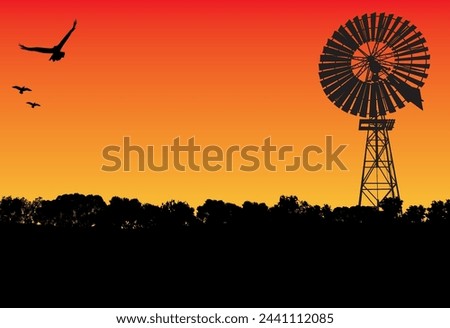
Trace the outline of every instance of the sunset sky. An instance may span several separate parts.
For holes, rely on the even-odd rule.
[[[411,21],[424,36],[431,55],[429,75],[422,90],[424,112],[410,104],[389,117],[397,120],[390,136],[401,197],[405,205],[418,204],[429,205],[432,200],[449,198],[450,130],[448,126],[450,58],[450,6],[440,1],[365,1],[233,0],[221,1],[199,0],[133,0],[99,1],[10,0],[2,2],[0,14],[1,52],[0,97],[1,101],[0,140],[1,150],[0,195],[52,199],[63,193],[101,194],[107,202],[113,195],[134,198],[157,205],[171,199],[186,201],[195,208],[209,198],[241,204],[246,200],[265,202],[271,207],[281,195],[294,195],[313,204],[355,205],[358,201],[365,136],[358,128],[358,118],[342,112],[331,103],[322,90],[318,75],[319,57],[327,40],[338,27],[352,17],[374,12],[391,13]],[[270,137],[274,145],[291,145],[298,151],[309,145],[324,146],[327,134],[333,136],[334,145],[348,144],[341,158],[349,170],[343,172],[336,167],[332,170],[285,172],[282,167],[274,173],[262,168],[254,172],[224,171],[177,172],[173,167],[166,172],[137,171],[137,162],[132,163],[131,172],[102,172],[101,166],[108,163],[102,156],[103,147],[122,144],[124,136],[129,136],[133,145],[154,145],[157,150],[179,137],[183,145],[193,136],[198,146],[219,145],[225,150],[232,145],[262,145],[264,139]],[[66,56],[59,62],[48,61],[50,55],[23,51],[17,44],[32,46],[55,46],[71,27],[75,18],[79,25],[65,46]],[[27,85],[34,91],[20,95],[11,85]],[[26,101],[36,101],[43,106],[33,109],[26,105]],[[324,163],[323,154],[312,158]]]

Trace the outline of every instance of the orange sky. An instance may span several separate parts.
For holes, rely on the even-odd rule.
[[[449,198],[449,139],[447,97],[450,18],[449,5],[436,1],[398,1],[285,1],[281,0],[185,1],[166,0],[162,1],[28,1],[4,1],[0,15],[0,27],[2,31],[0,89],[2,119],[0,121],[1,171],[0,195],[53,198],[60,194],[77,192],[100,194],[108,201],[111,196],[136,197],[142,201],[157,204],[172,199],[187,201],[194,208],[209,197],[241,204],[245,199],[274,205],[282,194],[293,194],[314,204],[355,205],[358,199],[365,135],[357,129],[358,119],[339,110],[327,99],[319,83],[318,62],[323,46],[335,30],[348,19],[373,11],[391,13],[409,20],[423,33],[431,54],[431,67],[422,92],[424,112],[409,104],[391,117],[397,119],[391,138],[401,196],[407,204],[429,204],[431,200]],[[130,136],[133,144],[159,146],[171,143],[178,136],[184,144],[193,135],[200,146],[216,144],[226,148],[232,145],[260,145],[269,135],[275,145],[292,145],[299,150],[310,144],[324,146],[325,135],[332,135],[336,144],[349,144],[341,157],[349,171],[320,171],[272,172],[262,169],[255,172],[177,172],[172,169],[167,172],[102,172],[102,149],[109,144],[121,144],[123,136]],[[77,18],[79,25],[65,46],[66,57],[58,62],[50,62],[47,55],[21,51],[18,42],[30,46],[51,46],[57,44]],[[10,87],[15,84],[30,86],[34,91],[21,96]],[[32,110],[24,103],[31,100],[41,103],[41,108]]]

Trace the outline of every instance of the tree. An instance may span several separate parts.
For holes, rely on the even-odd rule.
[[[368,206],[354,206],[350,207],[337,207],[333,210],[332,214],[334,223],[335,222],[350,224],[355,224],[376,223],[380,222],[378,221],[379,214],[376,208]]]
[[[326,204],[324,205],[323,205],[320,211],[321,211],[321,216],[324,222],[326,223],[330,223],[334,221],[333,214],[333,212],[331,206],[327,204]]]
[[[0,223],[4,223],[8,224],[15,223],[22,223],[24,222],[30,207],[30,202],[23,198],[13,198],[10,196],[4,197],[0,200]]]
[[[111,229],[135,229],[139,228],[138,223],[142,220],[143,212],[141,204],[138,199],[134,199],[122,198],[115,196],[111,198],[111,199],[107,208],[106,215],[101,225],[101,228]]]
[[[56,226],[58,221],[57,209],[53,206],[53,202],[49,200],[41,200],[40,205],[37,209],[36,207],[36,212],[35,216],[33,220],[37,225],[50,226]]]
[[[142,204],[142,214],[143,215],[139,216],[138,223],[139,228],[148,229],[156,227],[161,217],[161,208],[158,206],[146,203],[148,204]]]
[[[433,201],[430,206],[427,210],[427,216],[429,223],[436,224],[448,224],[450,221],[450,201],[448,198],[445,203],[442,201]]]
[[[310,224],[317,224],[322,222],[323,220],[323,215],[321,211],[321,207],[317,205],[311,205],[306,202],[307,201],[302,201],[301,203],[300,210],[300,214],[302,218],[302,222]]]
[[[425,208],[421,205],[417,206],[415,205],[411,205],[402,216],[402,222],[407,223],[411,223],[415,224],[423,222],[425,218]]]
[[[24,218],[24,224],[38,224],[39,222],[38,218],[39,216],[39,210],[42,206],[43,198],[39,197],[35,199],[29,204],[29,209],[26,214]]]
[[[281,221],[282,223],[295,224],[300,224],[305,223],[310,224],[314,224],[322,222],[324,218],[324,214],[323,214],[320,206],[316,205],[311,205],[306,201],[299,201],[297,196],[281,196],[278,203],[273,207],[270,210],[273,220]]]
[[[268,206],[264,203],[259,203],[255,202],[245,201],[242,206],[241,216],[239,220],[239,223],[245,226],[250,227],[260,227],[268,224],[270,219]]]
[[[386,198],[380,202],[379,206],[383,209],[382,218],[386,221],[395,221],[401,218],[402,212],[402,207],[403,201],[398,197],[391,198],[393,197],[389,198]]]
[[[214,226],[226,225],[233,224],[237,220],[240,215],[241,209],[240,207],[234,204],[230,203],[225,203],[221,200],[215,200],[207,199],[203,205],[197,207],[197,217],[199,220],[207,225]]]
[[[96,225],[106,208],[106,205],[101,196],[95,195],[85,195],[76,193],[74,194],[64,194],[59,196],[55,199],[50,201],[38,199],[33,203],[33,210],[35,213],[35,217],[32,221],[36,222],[42,225],[47,225],[70,228],[72,227],[83,228],[89,228]]]
[[[279,202],[273,206],[270,210],[271,216],[275,223],[292,223],[295,218],[298,217],[300,210],[300,205],[297,196],[286,196],[282,195],[279,199]]]
[[[194,209],[184,202],[172,200],[165,203],[161,205],[161,213],[160,220],[158,225],[162,227],[185,227],[195,225],[199,222],[194,215]]]

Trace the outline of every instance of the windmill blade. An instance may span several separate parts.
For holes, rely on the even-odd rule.
[[[415,39],[422,39],[425,43],[425,39],[421,37],[422,35],[422,33],[421,32],[417,32],[411,36],[410,37],[406,39],[402,42],[396,45],[397,52],[403,45],[407,45],[409,44]]]
[[[339,88],[342,82],[338,80],[331,83],[326,83],[323,81],[321,81],[321,83],[323,87],[323,89],[327,96],[330,98],[330,95],[338,88]]]
[[[328,83],[328,86],[324,88],[325,93],[329,96],[330,100],[334,102],[337,98],[338,95],[333,95],[334,92],[339,88],[346,83],[353,77],[354,77],[353,74],[348,74],[346,77],[336,81]]]
[[[428,74],[424,73],[422,72],[424,71],[419,71],[410,67],[409,65],[395,65],[393,66],[395,70],[399,70],[406,73],[418,76],[424,78],[428,77]]]
[[[402,19],[402,17],[397,17],[394,21],[392,26],[389,30],[387,34],[386,34],[384,39],[383,42],[386,43],[390,40],[392,34],[393,34],[397,27],[400,23]]]
[[[351,114],[356,115],[359,113],[360,113],[364,97],[365,92],[366,94],[366,90],[368,87],[368,85],[362,82],[361,87],[356,97],[355,102],[351,111]]]
[[[386,43],[392,48],[394,43],[400,38],[408,27],[409,21],[403,21],[398,28],[391,36],[391,37]]]
[[[362,22],[358,17],[355,17],[354,20],[353,20],[358,31],[358,32],[362,39],[364,44],[365,43],[368,42],[368,38],[364,30]]]
[[[348,58],[338,57],[334,55],[324,54],[320,57],[321,62],[348,62],[349,60]]]
[[[420,64],[412,63],[408,63],[408,66],[413,67],[421,68],[426,69],[430,68],[430,64]]]
[[[397,58],[398,61],[409,61],[411,62],[423,60],[428,60],[430,59],[430,55],[425,55],[423,56],[413,56],[409,57]],[[428,48],[424,48],[427,49],[428,51]]]
[[[388,27],[389,27],[391,23],[393,18],[393,14],[390,14],[385,20],[381,29],[381,32],[378,38],[377,37],[377,41],[381,42],[383,41],[385,36],[388,31]]]
[[[328,39],[327,44],[325,44],[331,48],[334,48],[339,50],[342,52],[347,53],[350,58],[353,54],[355,52],[351,49],[342,44],[338,43],[331,39]]]
[[[380,81],[379,84],[379,89],[382,97],[387,107],[389,112],[391,113],[395,112],[395,108],[394,104],[393,104],[388,91],[385,86],[384,81]]]
[[[354,77],[353,73],[351,71],[347,70],[338,74],[335,74],[324,79],[322,81],[323,84],[328,86],[331,85],[336,82],[337,83],[342,83],[342,81],[346,81],[352,77]]]
[[[346,71],[351,72],[351,69],[347,67],[341,67],[337,68],[335,70],[331,69],[324,71],[320,71],[319,74],[320,79],[322,80],[327,77],[329,76],[333,76],[333,75],[341,73]]]
[[[405,106],[403,102],[397,94],[397,93],[389,83],[385,83],[385,85],[389,91],[389,93],[392,98],[396,104],[398,108],[402,108]]]
[[[428,47],[417,47],[419,48],[414,48],[401,52],[397,52],[396,55],[397,56],[400,61],[402,56],[403,57],[415,54],[421,53],[425,53],[428,51]],[[413,57],[408,57],[405,59],[409,60],[412,60]],[[417,60],[418,60],[418,58],[414,59]]]
[[[379,87],[374,84],[371,84],[370,87],[370,92],[369,111],[369,116],[371,117],[375,117],[378,115],[377,108],[376,93],[375,89]]]
[[[411,83],[416,85],[420,87],[421,87],[425,84],[422,81],[414,78],[409,75],[407,75],[397,71],[394,71],[391,75],[399,76],[403,78]]]
[[[375,33],[377,28],[376,23],[376,13],[372,13],[370,19],[370,39],[371,41],[375,41]]]
[[[380,41],[380,36],[384,27],[385,15],[386,14],[382,13],[379,16],[378,20],[378,24],[376,28],[375,41]]]
[[[330,96],[330,100],[334,101],[333,100],[334,97],[335,101],[336,106],[341,107],[344,102],[347,98],[350,92],[354,89],[358,82],[358,78],[352,75],[352,77],[348,80],[338,89],[331,95]]]
[[[338,30],[341,35],[345,38],[346,42],[344,43],[343,44],[350,48],[350,49],[355,50],[359,47],[358,43],[354,40],[350,34],[346,31],[344,27],[341,26]]]
[[[400,34],[396,36],[395,40],[392,41],[391,48],[393,48],[395,50],[397,50],[398,43],[403,40],[409,35],[417,28],[414,25],[409,27]]]
[[[348,61],[336,63],[323,63],[319,64],[319,69],[322,70],[333,69],[341,67],[347,67],[347,68],[351,66],[350,61],[349,59]]]
[[[365,14],[362,17],[362,21],[364,32],[365,30],[366,38],[366,42],[371,41],[370,36],[370,32],[368,16],[369,15]]]
[[[370,84],[366,84],[365,83],[366,87],[364,90],[363,97],[361,105],[359,114],[361,115],[359,116],[366,117],[367,115],[367,109],[369,102],[369,100]]]
[[[319,76],[321,80],[325,79],[327,77],[347,71],[350,73],[351,73],[351,69],[348,67],[340,67],[342,68],[338,68],[335,70],[331,70],[321,71],[319,72]]]
[[[360,91],[363,84],[358,78],[358,81],[355,87],[351,92],[349,96],[345,102],[342,107],[343,110],[347,112],[352,108],[352,104],[354,103],[356,98]]]
[[[375,83],[372,88],[374,91],[374,95],[377,103],[378,111],[377,115],[386,115],[386,111],[382,97],[379,83]],[[374,100],[373,102],[375,102]]]
[[[354,38],[355,38],[359,45],[363,44],[363,41],[355,26],[352,21],[348,20],[346,24],[345,25],[351,33]]]
[[[395,51],[400,52],[404,51],[405,50],[419,46],[423,47],[423,45],[426,41],[425,39],[421,38],[419,38],[419,39],[413,42],[409,42],[406,44],[405,45],[403,41],[402,44],[398,44],[394,49]],[[415,39],[415,37],[412,38]]]
[[[339,58],[340,57],[344,59],[349,60],[351,57],[352,56],[347,53],[337,49],[331,48],[327,46],[325,46],[322,53],[327,54],[333,55]]]

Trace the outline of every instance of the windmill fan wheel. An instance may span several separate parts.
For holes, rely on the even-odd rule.
[[[409,21],[391,14],[379,13],[373,13],[354,18],[338,28],[327,42],[320,57],[319,70],[320,82],[327,97],[339,108],[346,112],[363,117],[374,117],[383,116],[405,106],[405,102],[410,102],[423,110],[420,90],[428,73],[430,56],[422,35]]]

